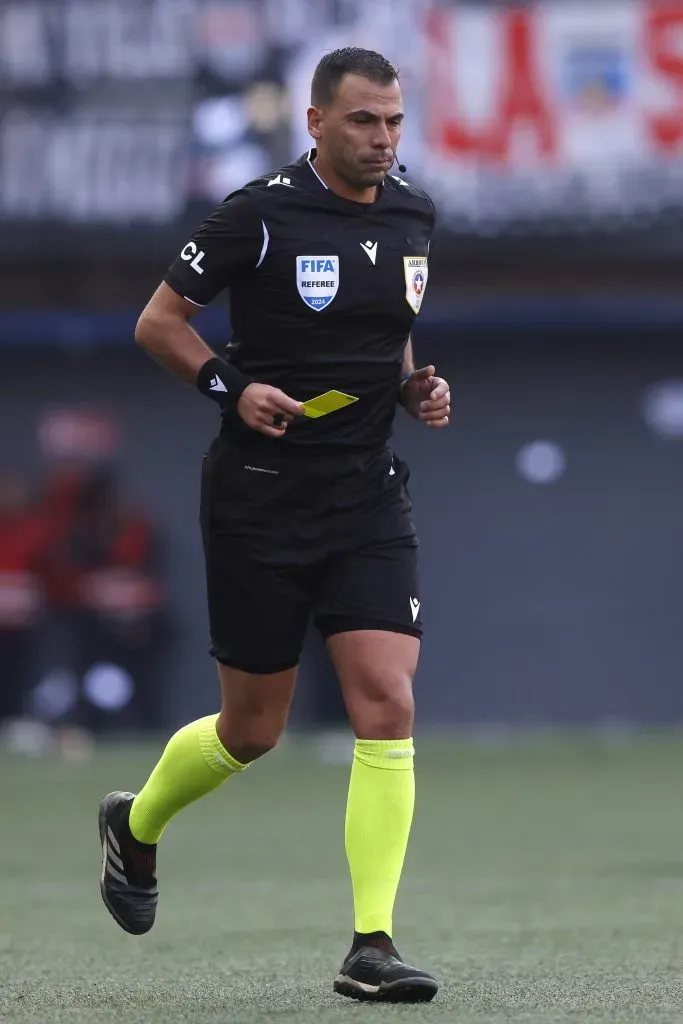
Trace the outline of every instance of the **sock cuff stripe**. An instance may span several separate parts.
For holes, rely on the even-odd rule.
[[[203,757],[208,766],[219,775],[223,777],[228,777],[233,774],[243,771],[247,766],[237,761],[223,746],[216,731],[216,725],[219,715],[213,715],[201,720],[198,731],[200,748]]]
[[[414,742],[412,737],[407,738],[391,740],[372,740],[356,739],[355,744],[355,750],[368,753],[377,753],[382,754],[394,751],[401,751],[400,756],[405,756],[405,752],[414,753]]]
[[[387,769],[412,769],[415,751],[412,738],[397,740],[356,740],[354,751],[354,758],[366,765]]]

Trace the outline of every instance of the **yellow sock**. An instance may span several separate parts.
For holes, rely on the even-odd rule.
[[[345,828],[346,851],[352,879],[355,913],[355,931],[363,933],[383,931],[391,937],[393,908],[403,865],[412,820],[415,794],[413,757],[414,751],[412,739],[396,740],[356,740],[348,797]]]
[[[140,843],[156,844],[169,821],[183,808],[216,788],[233,774],[243,771],[246,766],[235,760],[223,747],[216,732],[217,715],[212,715],[189,724],[181,729],[172,736],[147,782],[135,798],[130,811],[129,826],[132,834]]]

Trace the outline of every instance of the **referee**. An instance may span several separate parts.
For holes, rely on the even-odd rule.
[[[183,249],[140,317],[135,338],[152,357],[221,406],[221,430],[202,462],[201,511],[211,637],[222,693],[221,711],[188,725],[173,735],[140,793],[113,792],[101,801],[99,819],[102,854],[101,893],[118,925],[136,935],[152,929],[157,901],[156,846],[171,817],[275,747],[287,721],[305,629],[311,615],[326,640],[356,738],[346,813],[345,838],[354,896],[355,928],[352,946],[333,985],[337,992],[362,1000],[431,1001],[438,988],[432,976],[403,962],[392,941],[392,914],[409,835],[414,804],[412,679],[417,665],[422,627],[416,539],[407,487],[408,469],[388,448],[397,404],[432,429],[448,426],[450,390],[432,366],[414,369],[410,333],[424,296],[435,213],[430,197],[392,171],[401,134],[402,98],[396,70],[380,53],[347,47],[325,55],[314,72],[307,118],[314,148],[293,163],[234,192],[213,212]],[[230,287],[233,334],[224,359],[217,357],[189,325],[194,313]]]

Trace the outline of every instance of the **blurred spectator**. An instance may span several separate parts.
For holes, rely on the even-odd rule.
[[[0,474],[0,720],[18,717],[22,714],[28,689],[34,643],[44,613],[45,605],[42,572],[45,560],[47,536],[42,516],[32,504],[29,484],[18,474],[5,471]]]
[[[150,727],[158,722],[158,684],[163,648],[164,631],[163,594],[159,579],[156,539],[151,521],[124,500],[114,470],[108,466],[84,467],[79,474],[58,472],[48,488],[46,508],[51,525],[51,548],[47,566],[47,589],[60,630],[69,674],[53,673],[43,680],[36,694],[37,708],[43,716],[54,716],[95,731],[112,728]],[[68,686],[75,691],[69,699]]]

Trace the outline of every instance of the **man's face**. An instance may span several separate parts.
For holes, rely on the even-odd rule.
[[[392,165],[400,137],[403,108],[400,86],[396,79],[388,85],[380,85],[358,75],[348,73],[340,82],[331,104],[324,109],[310,108],[308,112],[309,133],[316,139],[318,151],[325,157],[342,180],[356,188],[368,188],[381,184]]]

